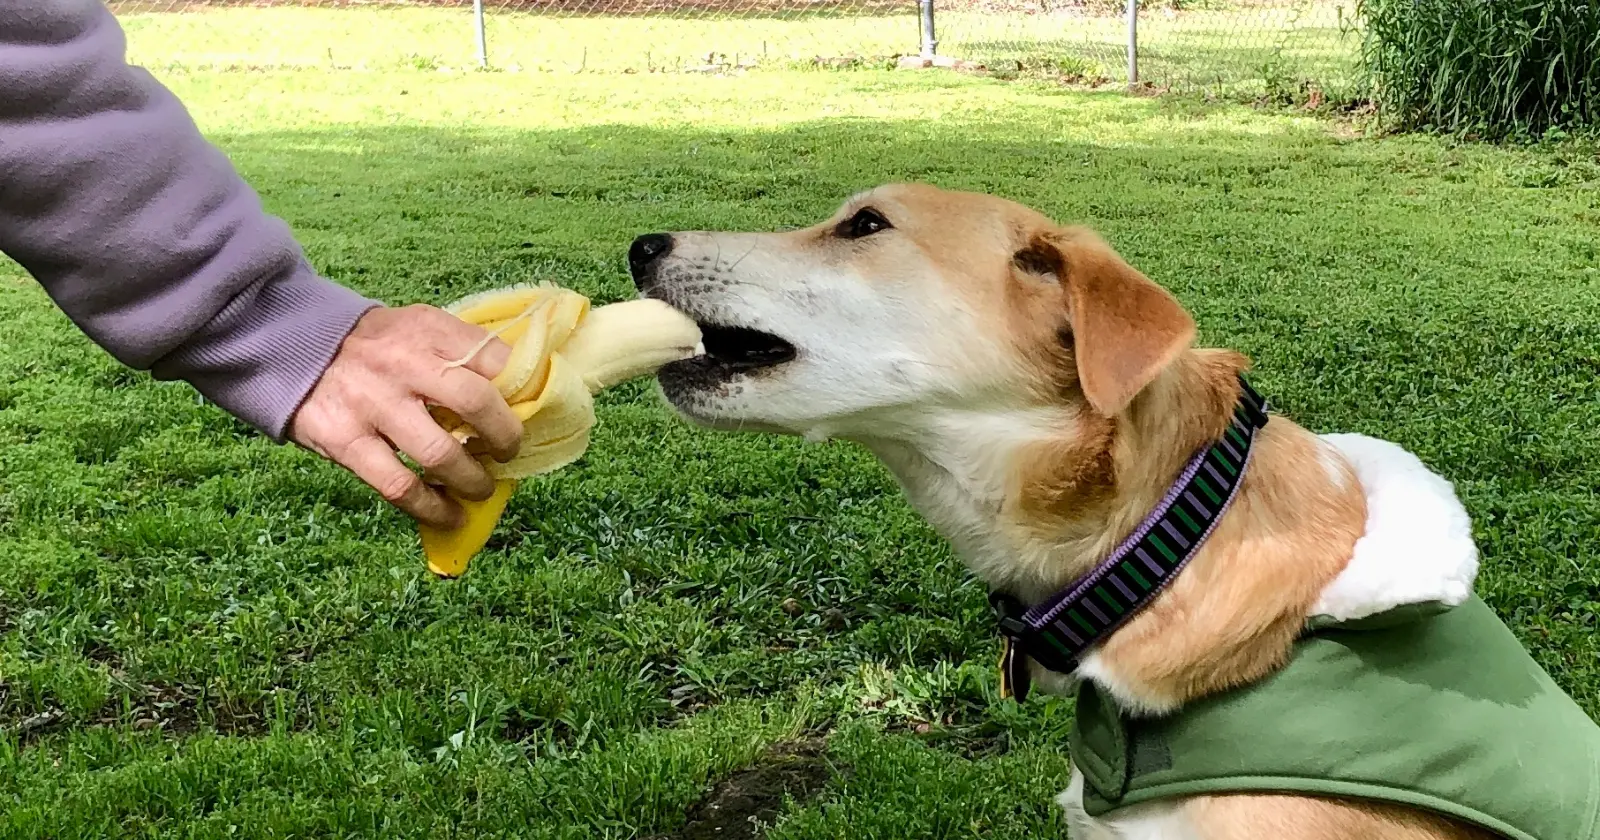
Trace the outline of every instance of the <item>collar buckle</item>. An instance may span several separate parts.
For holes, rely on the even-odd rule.
[[[1000,632],[1016,641],[1020,641],[1030,628],[1021,618],[1027,609],[1019,600],[1008,594],[997,591],[990,594],[989,599],[991,608],[994,613]]]

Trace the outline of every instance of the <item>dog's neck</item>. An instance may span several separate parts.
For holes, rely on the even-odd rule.
[[[895,438],[865,438],[861,440],[896,476],[914,505],[955,547],[972,569],[992,587],[1007,591],[1031,605],[1089,571],[1149,513],[1196,450],[1220,436],[1238,396],[1237,377],[1243,359],[1232,353],[1199,351],[1186,354],[1138,396],[1128,410],[1115,420],[1098,416],[1084,407],[1042,404],[997,410],[929,412],[911,433]]]
[[[898,478],[914,505],[953,543],[963,560],[990,585],[1033,605],[1090,571],[1149,514],[1196,450],[1220,437],[1237,399],[1243,358],[1228,351],[1193,351],[1181,357],[1114,420],[1069,407],[1026,407],[978,412],[933,412],[911,435],[863,440]],[[1082,660],[1077,675],[1094,679],[1125,708],[1151,714],[1175,709],[1190,699],[1259,679],[1283,663],[1318,596],[1348,564],[1365,519],[1365,502],[1349,463],[1310,433],[1279,416],[1258,433],[1250,467],[1230,509],[1206,543],[1161,595]]]

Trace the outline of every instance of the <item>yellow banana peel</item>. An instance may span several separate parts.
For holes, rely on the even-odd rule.
[[[457,498],[464,511],[464,525],[450,531],[420,525],[421,544],[431,572],[442,577],[458,577],[487,542],[520,480],[560,469],[581,457],[588,447],[590,431],[595,422],[593,395],[620,382],[651,373],[666,363],[695,356],[701,336],[696,322],[657,300],[640,299],[591,308],[589,299],[577,293],[549,284],[513,287],[472,295],[445,307],[453,316],[483,327],[512,347],[510,357],[493,384],[523,424],[522,446],[515,457],[503,464],[482,453],[477,456],[497,485],[491,498],[480,503]],[[446,408],[430,409],[436,420],[471,452],[478,432]],[[465,365],[488,341],[452,365]]]

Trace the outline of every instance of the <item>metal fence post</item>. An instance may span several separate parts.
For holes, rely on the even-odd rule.
[[[1138,9],[1138,0],[1127,0],[1127,69],[1128,85],[1130,89],[1136,86],[1138,82],[1138,42],[1137,31]]]
[[[920,25],[922,37],[921,50],[921,57],[925,59],[931,59],[935,57],[937,44],[934,21],[934,0],[919,0],[920,14]]]
[[[474,11],[477,43],[479,66],[486,69],[488,65],[487,46],[483,0],[474,0]]]

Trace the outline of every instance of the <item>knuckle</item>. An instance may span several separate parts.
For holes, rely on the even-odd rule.
[[[354,461],[357,454],[357,436],[342,433],[342,429],[330,433],[325,432],[316,436],[313,442],[317,451],[325,457],[340,464],[349,465]]]
[[[405,312],[408,319],[418,326],[423,326],[438,329],[449,323],[451,316],[444,310],[431,305],[418,303],[407,306]]]
[[[413,495],[420,486],[420,479],[412,472],[401,470],[382,480],[377,488],[381,496],[390,503],[397,503]]]
[[[493,393],[486,389],[475,389],[468,389],[460,398],[459,412],[470,415],[489,415],[493,413],[498,395]]]
[[[342,465],[350,465],[354,459],[354,448],[353,441],[336,438],[322,439],[316,442],[316,447],[320,454],[329,459]]]
[[[461,447],[454,439],[446,435],[440,434],[429,438],[412,455],[420,465],[429,470],[437,469],[451,462]]]

